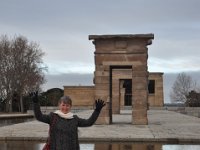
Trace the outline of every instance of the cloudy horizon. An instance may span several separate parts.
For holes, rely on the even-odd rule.
[[[51,74],[46,75],[47,80],[50,80],[50,82],[45,83],[43,86],[43,90],[45,91],[52,88],[59,88],[64,89],[64,86],[89,86],[94,85],[93,83],[93,79],[94,75],[93,74],[89,74],[71,73],[68,73],[66,74],[51,75]],[[170,97],[169,97],[174,81],[175,83],[176,78],[179,73],[164,73],[163,77],[164,103],[171,103]],[[200,89],[200,82],[199,78],[200,74],[200,71],[195,71],[193,72],[183,72],[192,77],[191,78],[197,83],[197,84]]]

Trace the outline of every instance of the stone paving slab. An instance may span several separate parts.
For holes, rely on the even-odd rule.
[[[150,111],[148,112],[149,120],[149,127],[154,136],[155,140],[156,138],[158,142],[159,140],[163,141],[165,140],[168,141],[177,141],[178,143],[183,142],[195,143],[196,142],[200,143],[200,118],[189,116],[174,112],[170,111],[169,111],[153,110],[155,111]]]
[[[131,111],[125,111],[121,113],[123,114],[117,115],[113,115],[113,124],[109,125],[94,125],[91,127],[83,128],[79,128],[78,133],[79,131],[79,137],[80,141],[85,142],[89,141],[90,142],[111,142],[109,141],[118,142],[150,142],[185,143],[200,143],[200,118],[189,116],[170,111],[162,110],[149,110],[148,115],[149,125],[131,125]],[[35,141],[45,141],[48,134],[48,125],[34,120],[34,121],[6,126],[0,127],[0,140],[4,141],[9,140],[13,140],[28,141],[26,140]],[[93,111],[85,111],[77,113],[79,117],[88,118]]]

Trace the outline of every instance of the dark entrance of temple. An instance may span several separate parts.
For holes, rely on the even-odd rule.
[[[127,106],[132,106],[132,80],[130,79],[125,79],[123,84],[123,88],[125,88],[124,101],[124,105]]]

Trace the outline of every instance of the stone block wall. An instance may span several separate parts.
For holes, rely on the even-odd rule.
[[[173,111],[187,115],[196,117],[200,118],[200,107],[164,107],[164,109],[171,111]]]
[[[94,105],[94,86],[64,86],[64,95],[68,95],[72,99],[72,103],[73,107],[93,107]]]
[[[163,73],[159,72],[154,72],[149,73],[148,81],[149,80],[154,80],[155,82],[155,89],[154,91],[156,92],[148,94],[148,102],[150,107],[163,107],[164,105],[164,100],[163,85]]]

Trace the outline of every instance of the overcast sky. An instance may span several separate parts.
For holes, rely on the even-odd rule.
[[[37,42],[45,53],[44,62],[48,67],[48,71],[47,75],[53,77],[71,73],[74,74],[93,74],[94,70],[94,45],[88,39],[88,35],[117,34],[140,34],[153,33],[155,37],[152,44],[148,46],[149,49],[148,68],[150,72],[178,73],[188,71],[200,71],[200,11],[200,0],[112,0],[102,0],[98,1],[90,0],[7,0],[0,0],[0,33],[10,35],[8,36],[21,35],[26,36],[29,40]],[[48,78],[48,84],[51,82],[51,78]]]

